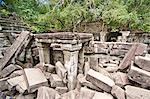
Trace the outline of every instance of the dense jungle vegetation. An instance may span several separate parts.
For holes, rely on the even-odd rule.
[[[150,32],[150,0],[4,0],[5,4],[1,8],[1,12],[6,13],[6,14],[10,12],[16,12],[24,21],[27,25],[31,27],[33,31],[42,32],[42,31],[46,31],[52,29],[68,30],[72,31],[78,25],[82,23],[83,22],[92,22],[99,21],[103,22],[103,24],[113,31],[118,30],[126,29],[129,30],[141,30],[146,32]]]

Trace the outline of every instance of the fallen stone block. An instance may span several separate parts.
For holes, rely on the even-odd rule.
[[[131,69],[128,73],[129,80],[130,79],[133,81],[137,82],[137,83],[145,86],[146,88],[146,86],[149,87],[150,85],[150,72],[148,72],[137,67],[133,66],[131,66]]]
[[[115,86],[112,87],[111,94],[118,99],[126,99],[125,96],[125,91],[121,88],[120,87],[115,85]]]
[[[7,80],[9,88],[10,89],[11,89],[16,86],[16,91],[17,89],[20,93],[24,93],[27,89],[27,85],[23,75],[19,76],[18,76]]]
[[[55,70],[55,66],[54,66],[50,64],[44,64],[44,65],[46,68],[46,72],[53,73]]]
[[[135,87],[133,86],[127,85],[126,87],[125,85],[125,90],[127,99],[150,99],[150,91],[142,88]]]
[[[56,87],[55,89],[60,95],[66,93],[67,93],[68,89],[67,87]]]
[[[27,68],[25,69],[24,70],[24,76],[26,80],[27,88],[28,86],[28,92],[33,92],[39,88],[37,87],[43,86],[47,86],[48,84],[48,82],[46,78],[42,72],[39,68]]]
[[[139,43],[132,45],[132,47],[131,48],[125,56],[123,60],[121,62],[119,66],[119,69],[122,70],[126,69],[127,68],[131,65],[131,61],[133,61],[136,54],[137,55],[142,55],[147,48],[147,45],[146,44]]]
[[[65,87],[65,85],[60,77],[56,74],[51,74],[50,78],[51,86],[52,87]]]
[[[136,65],[137,65],[142,69],[148,71],[150,71],[150,58],[147,57],[137,56],[135,57],[135,61],[134,61]]]
[[[110,92],[113,85],[114,86],[115,85],[114,81],[110,78],[109,77],[102,74],[91,69],[90,69],[87,74],[86,76],[86,80],[87,80],[96,86],[103,90],[107,92]]]
[[[112,95],[107,93],[95,92],[94,97],[93,95],[92,99],[114,99]],[[118,99],[119,99],[119,98],[118,97]]]
[[[139,42],[136,50],[135,55],[142,55],[144,52],[145,51],[147,50],[147,44],[140,43]]]
[[[62,79],[66,79],[67,73],[67,71],[63,65],[59,60],[58,63],[57,61],[55,65],[56,67],[56,72],[58,76]]]
[[[2,59],[0,60],[0,64],[1,68],[0,66],[0,72],[8,63],[8,61],[9,63],[11,59],[15,56],[21,51],[23,46],[24,46],[24,48],[28,45],[31,39],[30,38],[30,33],[26,31],[23,31],[11,46],[12,47],[8,47],[10,48],[6,51],[6,53]]]
[[[77,76],[79,82],[82,86],[86,86],[87,87],[98,91],[102,91],[103,90],[94,85],[90,82],[86,80],[85,76],[79,75],[78,74],[78,78]]]
[[[10,77],[8,78],[12,78],[23,75],[23,70],[16,70],[8,76]]]
[[[37,98],[35,99],[61,99],[60,94],[59,96],[58,92],[53,89],[48,87],[43,86],[39,88],[38,91]]]
[[[138,46],[138,44],[133,44],[135,45],[132,45],[131,49],[127,52],[125,56],[119,65],[119,69],[122,70],[126,69],[127,68],[131,65],[131,61],[134,60],[136,50]]]
[[[118,72],[114,73],[112,73],[112,76],[115,81],[115,84],[122,87],[123,86],[129,84],[129,82],[128,77],[126,73]]]
[[[0,91],[2,91],[8,89],[8,85],[6,81],[0,81]]]
[[[10,64],[10,65],[5,68],[0,72],[0,76],[4,78],[5,77],[6,77],[12,73],[13,71],[21,69],[21,67],[17,65]]]
[[[40,63],[38,64],[33,68],[38,68],[43,72],[45,72],[47,68],[48,67],[44,66],[44,63]]]

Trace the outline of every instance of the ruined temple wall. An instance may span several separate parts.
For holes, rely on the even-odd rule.
[[[116,42],[97,42],[95,41],[93,45],[94,46],[90,46],[86,48],[85,49],[85,59],[87,59],[88,63],[89,61],[91,67],[95,67],[96,68],[100,67],[104,67],[106,70],[111,72],[116,71],[120,63],[125,56],[126,54],[131,48],[133,44],[134,43],[130,43]]]

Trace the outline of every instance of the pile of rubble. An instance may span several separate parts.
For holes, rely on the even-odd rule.
[[[28,66],[24,67],[20,66],[15,63],[8,63],[13,59],[15,54],[18,53],[18,49],[23,48],[20,46],[27,46],[28,38],[27,40],[29,32],[22,34],[17,38],[18,41],[21,37],[22,41],[19,43],[15,42],[12,46],[16,45],[16,47],[9,52],[4,57],[1,61],[1,65],[0,80],[0,98],[5,99],[9,98],[22,99],[80,99],[150,99],[150,89],[149,91],[150,83],[150,54],[145,54],[147,49],[145,44],[133,44],[120,63],[114,61],[115,66],[117,66],[117,70],[111,71],[106,69],[105,66],[101,66],[104,64],[100,64],[97,66],[93,67],[94,61],[87,61],[80,57],[85,55],[83,53],[78,55],[77,53],[72,53],[77,50],[77,46],[75,47],[73,46],[76,50],[69,49],[70,53],[67,48],[61,47],[64,49],[68,56],[64,56],[64,61],[66,62],[57,61],[53,64],[49,63],[48,58],[44,52],[44,56],[40,48],[41,53],[38,53],[43,56],[39,56],[41,60],[39,61],[40,63],[33,66]],[[65,36],[63,39],[65,43],[67,42]],[[83,64],[83,68],[80,68],[81,64]],[[71,38],[71,35],[68,35],[68,38]],[[80,65],[75,64],[80,62]],[[47,35],[43,37],[48,38]],[[25,40],[27,42],[22,44]],[[56,36],[55,38],[55,42],[56,44]],[[79,57],[80,58],[76,58],[76,56]]]

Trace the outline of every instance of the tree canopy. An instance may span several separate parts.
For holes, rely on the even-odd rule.
[[[132,30],[136,29],[137,30],[141,30],[146,32],[150,32],[150,0],[5,0],[5,4],[8,6],[4,8],[11,12],[16,12],[24,21],[27,25],[31,27],[33,31],[38,31],[36,32],[46,31],[52,29],[57,29],[70,30],[72,31],[77,25],[83,23],[81,22],[86,22],[101,21],[109,28],[112,30],[120,30],[125,29]]]

